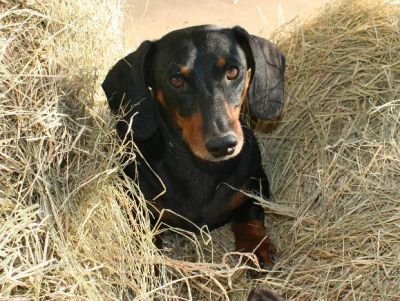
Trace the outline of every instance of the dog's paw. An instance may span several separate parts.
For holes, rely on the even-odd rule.
[[[268,237],[264,226],[262,222],[256,221],[251,221],[246,223],[235,223],[232,227],[235,234],[235,238],[236,250],[240,252],[253,253],[256,255],[259,262],[260,267],[264,269],[272,269],[275,263],[278,259],[278,255],[276,249]]]
[[[268,270],[272,269],[274,265],[278,260],[279,258],[276,249],[270,240],[266,237],[257,248],[257,244],[255,247],[255,252],[254,252],[258,259],[260,267],[263,269]]]
[[[271,270],[278,259],[278,256],[275,248],[271,242],[266,238],[259,246],[258,248],[252,250],[256,256],[258,261],[258,265],[251,261],[250,264],[253,268],[248,270],[246,273],[249,278],[255,279],[262,278]]]

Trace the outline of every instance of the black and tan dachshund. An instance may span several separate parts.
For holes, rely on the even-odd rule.
[[[149,204],[154,216],[153,221],[161,219],[165,224],[195,231],[197,226],[207,226],[211,230],[232,221],[237,251],[255,252],[261,264],[272,268],[276,257],[276,252],[265,230],[263,209],[241,191],[256,193],[268,199],[270,195],[268,180],[262,168],[259,147],[253,134],[241,118],[241,108],[246,101],[253,117],[265,120],[274,119],[282,113],[283,101],[285,59],[275,44],[250,34],[241,27],[227,29],[204,25],[174,31],[155,41],[145,41],[135,51],[119,61],[109,72],[102,86],[105,92],[112,112],[122,117],[116,124],[117,132],[121,139],[133,141],[140,152],[135,163],[127,164],[124,170],[129,177],[138,181],[140,188]]]

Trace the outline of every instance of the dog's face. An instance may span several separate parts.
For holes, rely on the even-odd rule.
[[[115,113],[122,112],[124,120],[116,124],[120,137],[125,137],[129,129],[128,124],[133,124],[133,138],[137,140],[145,140],[152,136],[158,127],[160,118],[166,117],[179,129],[182,138],[191,151],[196,157],[209,161],[219,161],[231,158],[240,153],[244,142],[240,119],[241,106],[247,97],[252,115],[262,119],[273,119],[279,115],[283,107],[283,88],[284,58],[276,46],[264,39],[250,35],[240,27],[224,29],[206,25],[182,29],[170,33],[159,40],[151,42],[144,41],[137,50],[118,62],[108,74],[103,84],[111,109]]]
[[[156,42],[151,67],[152,86],[155,98],[181,132],[183,139],[194,155],[204,160],[213,161],[225,160],[237,155],[241,150],[243,143],[243,134],[240,122],[240,116],[241,106],[246,96],[251,74],[247,62],[246,55],[232,31],[219,31],[201,28],[195,28],[191,31],[175,31]]]

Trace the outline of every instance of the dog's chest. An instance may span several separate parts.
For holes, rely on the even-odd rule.
[[[154,172],[149,172],[149,169],[139,170],[139,185],[147,200],[151,200],[162,191],[162,195],[152,202],[158,209],[168,209],[176,213],[176,214],[168,214],[169,220],[165,222],[173,226],[193,229],[189,223],[184,222],[182,218],[178,218],[179,215],[191,221],[199,226],[206,225],[211,229],[218,227],[226,223],[231,219],[234,209],[229,206],[238,189],[245,189],[244,184],[252,174],[252,164],[249,164],[240,156],[233,161],[211,166],[203,166],[201,168],[182,154],[173,153],[161,160],[149,162]],[[158,178],[154,178],[154,174],[158,174]],[[244,156],[244,158],[249,158],[249,156]],[[177,218],[171,218],[175,215]]]
[[[194,168],[184,168],[180,170],[176,166],[168,168],[163,167],[159,171],[159,175],[165,185],[166,191],[157,202],[161,208],[169,209],[199,225],[207,225],[211,228],[215,228],[227,222],[231,217],[231,210],[227,210],[229,204],[236,192],[235,188],[240,188],[241,184],[245,181],[245,177],[240,177],[234,170],[230,173],[211,174]],[[180,222],[176,223],[181,226]]]

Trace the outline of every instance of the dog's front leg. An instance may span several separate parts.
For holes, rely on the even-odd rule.
[[[271,269],[277,259],[277,252],[271,241],[268,237],[264,224],[264,214],[263,210],[260,206],[256,205],[249,199],[234,217],[232,227],[235,237],[236,250],[242,252],[254,252],[258,259],[261,267],[264,268]]]

